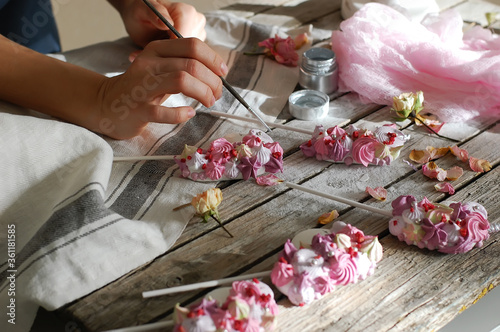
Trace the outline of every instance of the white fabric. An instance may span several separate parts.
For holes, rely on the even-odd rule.
[[[344,19],[348,19],[357,11],[366,4],[372,2],[377,2],[393,8],[400,12],[413,21],[420,22],[427,14],[439,12],[439,8],[435,0],[380,0],[376,1],[362,0],[342,0],[341,9],[341,14]]]
[[[128,162],[112,163],[112,157],[160,154],[180,154],[185,144],[201,146],[230,132],[244,134],[250,129],[227,121],[208,116],[204,108],[192,100],[179,95],[168,99],[167,104],[191,103],[197,107],[198,115],[183,125],[151,125],[141,136],[125,141],[116,141],[101,137],[85,129],[39,115],[31,111],[0,102],[0,233],[2,240],[0,247],[0,302],[3,307],[0,331],[26,331],[31,327],[38,305],[52,311],[103,286],[164,253],[173,245],[194,213],[193,209],[183,209],[173,213],[172,208],[191,201],[193,196],[215,186],[215,183],[198,183],[177,177],[175,162],[167,161]],[[218,14],[208,17],[208,43],[222,55],[232,69],[227,79],[267,120],[275,120],[298,82],[298,69],[284,66],[262,56],[244,56],[242,52],[254,50],[258,42],[279,32],[275,27],[253,24],[246,20]],[[135,48],[125,39],[114,42],[106,43],[64,53],[67,61],[101,73],[113,75],[125,71],[128,65],[128,54]],[[226,92],[212,109],[249,116],[248,111]],[[15,225],[15,263],[8,267],[6,234],[9,225]],[[16,300],[16,325],[9,324],[5,312],[10,299]],[[15,296],[9,293],[10,284],[7,278],[12,272],[15,276]]]

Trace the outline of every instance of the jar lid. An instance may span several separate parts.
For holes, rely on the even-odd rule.
[[[318,71],[323,72],[328,71],[336,67],[336,56],[334,52],[330,49],[322,47],[314,47],[309,49],[303,53],[302,62],[302,67],[309,71]]]
[[[311,90],[300,90],[293,93],[289,96],[289,110],[292,116],[298,119],[303,120],[315,120],[324,118],[328,114],[329,106],[329,96],[321,91]]]

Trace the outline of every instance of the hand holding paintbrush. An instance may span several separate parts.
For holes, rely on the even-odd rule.
[[[271,131],[270,127],[263,120],[250,106],[238,93],[224,78],[225,77],[219,76],[225,88],[249,111],[254,115],[267,130],[267,131]],[[151,3],[147,0],[143,0],[144,2],[158,17],[171,31],[176,37],[181,39],[184,38],[174,27]]]

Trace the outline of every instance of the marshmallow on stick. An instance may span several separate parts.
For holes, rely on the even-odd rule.
[[[276,319],[278,312],[278,307],[275,301],[272,289],[266,284],[256,279],[251,280],[234,281],[231,288],[223,288],[217,289],[210,293],[200,302],[194,304],[186,308],[177,304],[174,310],[174,318],[175,324],[173,332],[224,331],[260,331],[265,332],[274,330],[277,324]]]
[[[182,153],[178,156],[149,156],[115,157],[114,161],[164,160],[174,160],[180,169],[181,177],[190,179],[196,181],[214,181],[240,179],[247,180],[251,178],[256,178],[267,173],[272,174],[283,171],[283,150],[278,142],[274,142],[272,138],[261,130],[255,129],[251,129],[248,134],[244,136],[236,135],[226,138],[220,138],[212,141],[207,149],[186,145]]]
[[[174,320],[154,323],[112,330],[106,332],[138,332],[156,330],[160,328],[169,328],[175,332],[223,331],[247,331],[253,328],[263,332],[272,331],[276,328],[276,316],[278,312],[278,307],[275,301],[272,289],[265,283],[254,278],[249,280],[238,280],[232,282],[232,287],[223,287],[215,289],[207,294],[203,299],[187,307],[183,307],[177,304],[174,309]]]
[[[409,137],[405,135],[393,124],[378,127],[374,132],[365,129],[361,129],[351,125],[344,129],[338,126],[331,127],[325,130],[322,125],[317,126],[312,135],[311,139],[299,146],[306,157],[314,157],[319,160],[323,160],[350,165],[354,163],[361,164],[365,166],[372,165],[390,165],[399,155],[401,149]]]
[[[383,249],[376,236],[365,235],[362,231],[348,224],[336,221],[331,230],[321,229],[310,229],[296,235],[293,239],[286,242],[284,249],[272,270],[252,275],[244,275],[231,278],[144,292],[142,297],[151,297],[204,288],[222,284],[229,280],[233,282],[257,277],[270,276],[273,283],[280,291],[288,297],[291,303],[301,306],[311,302],[334,290],[335,286],[344,285],[362,280],[373,273],[377,262],[381,261]]]
[[[323,125],[319,125],[312,131],[285,125],[268,122],[269,126],[299,133],[310,135],[311,139],[299,146],[306,157],[314,157],[319,160],[323,160],[338,163],[344,163],[348,165],[355,164],[387,166],[398,157],[403,146],[409,139],[409,137],[396,128],[395,124],[380,126],[374,132],[358,128],[352,125],[348,126],[345,130],[338,126],[331,127],[325,130]],[[255,119],[219,112],[212,111],[210,114],[221,117],[240,120],[248,122],[256,122]]]
[[[372,207],[368,205],[318,191],[299,185],[287,182],[288,187],[364,209],[368,211],[390,217],[388,230],[400,240],[412,245],[449,254],[465,253],[476,247],[480,248],[489,237],[489,233],[498,232],[500,228],[496,225],[491,226],[487,219],[487,211],[483,206],[476,202],[460,203],[452,203],[448,206],[443,204],[431,203],[426,197],[419,202],[414,196],[408,195],[399,196],[392,203],[392,212]]]

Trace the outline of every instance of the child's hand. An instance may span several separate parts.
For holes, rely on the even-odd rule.
[[[160,40],[149,43],[124,74],[107,79],[100,90],[101,112],[99,119],[99,131],[113,138],[122,139],[128,138],[138,135],[149,122],[170,123],[174,124],[186,121],[195,115],[193,108],[188,106],[183,106],[171,108],[161,106],[161,102],[173,94],[182,93],[199,101],[207,107],[211,107],[222,94],[222,82],[219,76],[225,76],[227,72],[227,67],[220,56],[199,39],[193,38]]]

